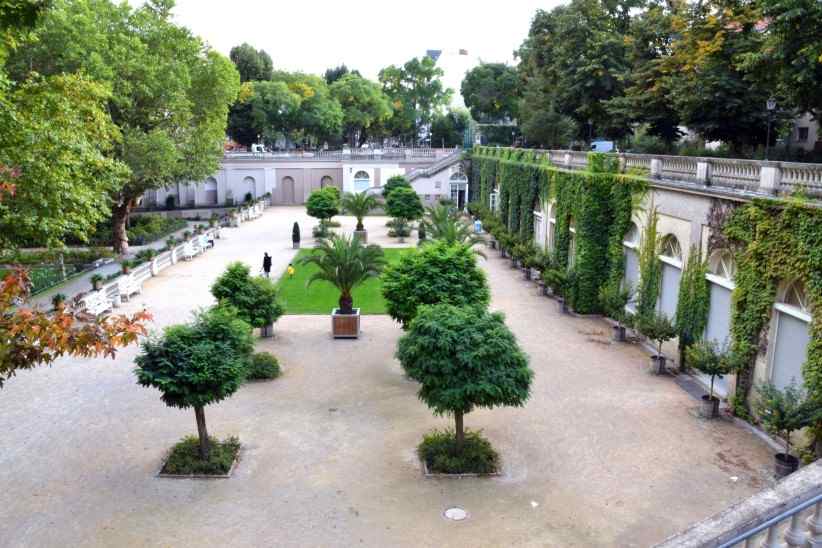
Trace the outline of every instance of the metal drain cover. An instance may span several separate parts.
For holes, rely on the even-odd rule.
[[[452,507],[445,510],[443,514],[445,518],[450,520],[457,521],[461,521],[467,519],[468,515],[467,511],[459,507]]]

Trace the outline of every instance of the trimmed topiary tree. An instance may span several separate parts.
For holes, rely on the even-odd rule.
[[[335,187],[327,187],[313,191],[306,202],[306,207],[308,215],[319,219],[319,229],[318,233],[322,238],[327,235],[327,221],[339,213],[339,190]]]
[[[409,182],[404,176],[400,175],[396,175],[389,178],[383,187],[382,195],[385,199],[394,190],[398,188],[412,188]]]
[[[165,329],[162,335],[148,338],[142,344],[142,350],[135,360],[137,366],[135,371],[139,385],[157,388],[161,393],[161,399],[169,406],[185,409],[194,408],[199,438],[199,456],[204,462],[209,459],[210,444],[203,407],[222,400],[232,395],[242,383],[253,349],[251,327],[237,316],[235,311],[227,307],[215,307],[196,314],[193,323],[171,326]]]
[[[440,241],[434,241],[402,256],[397,264],[387,266],[382,276],[382,292],[386,301],[388,314],[406,329],[415,316],[420,305],[446,303],[460,306],[465,305],[486,307],[490,300],[490,293],[484,272],[477,266],[476,255],[469,246],[462,244],[450,244]]]
[[[388,196],[386,200],[386,211],[394,220],[393,229],[402,242],[408,231],[407,225],[411,221],[421,218],[424,213],[424,208],[418,194],[410,187],[400,187],[393,190]]]
[[[409,332],[400,339],[396,355],[407,375],[421,384],[417,395],[438,415],[453,415],[455,422],[454,451],[458,454],[462,451],[465,438],[463,416],[477,407],[492,408],[499,406],[522,406],[528,400],[533,373],[528,364],[528,358],[521,350],[513,334],[506,326],[502,313],[491,313],[480,307],[458,307],[446,304],[421,306],[417,315],[411,323]]]
[[[261,277],[251,277],[250,272],[250,267],[240,262],[230,263],[223,275],[216,280],[211,289],[212,295],[221,303],[226,303],[236,308],[239,317],[253,327],[266,330],[284,314],[283,308],[277,299],[277,292],[276,285],[271,280]]]

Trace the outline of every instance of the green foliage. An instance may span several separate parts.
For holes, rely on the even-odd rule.
[[[529,397],[533,371],[529,368],[527,356],[523,353],[511,331],[506,327],[502,313],[489,313],[480,306],[467,306],[459,307],[448,304],[421,306],[411,325],[409,332],[400,339],[396,355],[407,375],[421,384],[417,395],[436,415],[453,414],[456,420],[456,433],[458,447],[462,436],[462,417],[477,407],[490,408],[501,406],[523,406]]]
[[[237,261],[229,265],[226,270],[212,285],[211,292],[220,304],[228,304],[236,309],[238,316],[251,326],[260,328],[271,324],[277,321],[284,311],[277,299],[277,289],[273,282],[266,278],[250,276],[250,267]]]
[[[391,190],[386,199],[386,212],[396,219],[402,219],[408,221],[419,219],[424,214],[424,208],[418,194],[411,187],[399,187]]]
[[[663,313],[654,311],[644,314],[638,315],[637,324],[639,331],[649,339],[657,343],[657,355],[662,356],[662,346],[665,342],[674,338],[677,333],[673,322]]]
[[[701,337],[707,326],[710,304],[710,289],[706,276],[708,269],[707,262],[701,259],[699,251],[696,246],[692,246],[680,282],[675,320],[680,349],[684,350]]]
[[[795,202],[785,204],[765,201],[755,201],[734,210],[723,229],[735,251],[737,269],[734,280],[736,286],[732,298],[731,337],[731,352],[737,371],[737,395],[740,402],[745,402],[752,384],[752,368],[759,350],[760,335],[769,324],[773,304],[779,283],[799,279],[804,283],[812,306],[818,307],[822,300],[822,215],[817,209]],[[814,313],[810,328],[810,342],[807,349],[807,359],[802,368],[804,384],[811,397],[817,399],[822,397],[822,316]]]
[[[362,192],[358,193],[345,193],[342,198],[341,203],[342,210],[346,213],[355,216],[357,220],[356,231],[364,231],[363,219],[367,214],[378,206],[377,200],[375,196]]]
[[[448,474],[490,474],[497,471],[499,464],[499,456],[487,439],[483,438],[479,432],[467,430],[462,447],[458,447],[454,430],[435,430],[425,435],[422,442],[417,449],[419,458],[425,462],[429,473]]]
[[[254,81],[264,81],[272,79],[273,64],[270,56],[263,50],[256,50],[248,43],[241,44],[243,45],[232,47],[228,56],[234,64],[239,74],[241,82]]]
[[[391,176],[383,186],[382,194],[384,198],[387,198],[390,193],[394,190],[398,188],[412,188],[410,184],[404,176],[400,175]]]
[[[727,354],[718,348],[716,343],[713,341],[700,340],[689,345],[685,351],[685,362],[686,364],[711,377],[709,396],[713,399],[714,378],[721,378],[733,370],[732,362]]]
[[[516,69],[503,63],[481,63],[466,73],[461,85],[461,94],[474,119],[481,122],[495,122],[507,119],[513,120],[518,117],[517,101],[520,92],[519,79]]]
[[[455,147],[460,147],[464,144],[465,132],[470,126],[471,120],[468,112],[463,109],[457,109],[442,113],[438,113],[434,115],[431,127],[431,135],[430,140],[431,146],[448,148]]]
[[[654,313],[660,290],[662,270],[658,254],[659,239],[657,230],[658,216],[656,209],[651,209],[640,241],[639,260],[640,277],[637,292],[637,316],[647,316]]]
[[[772,384],[767,384],[757,387],[758,399],[756,407],[756,411],[767,431],[780,436],[786,441],[786,454],[790,454],[792,432],[811,426],[822,420],[822,403],[817,399],[809,398],[804,390],[793,383],[781,391]]]
[[[364,143],[369,132],[390,119],[392,115],[391,102],[377,84],[366,79],[355,73],[350,73],[343,76],[331,84],[330,89],[331,94],[341,105],[343,112],[343,125],[344,131],[350,145],[354,146]],[[358,133],[360,137],[360,142],[355,144],[354,139]]]
[[[300,237],[300,228],[298,222],[295,221],[292,228],[292,242],[295,243],[299,243],[301,238]]]
[[[162,470],[163,474],[184,475],[224,475],[228,473],[237,457],[241,447],[239,440],[235,437],[231,437],[222,442],[212,437],[207,440],[210,447],[208,460],[201,459],[199,452],[199,441],[197,437],[187,436],[172,448]]]
[[[626,321],[627,313],[625,309],[632,296],[633,292],[631,286],[621,286],[613,284],[606,284],[600,288],[599,299],[602,307],[609,317],[616,321],[621,325]]]
[[[388,266],[382,276],[383,286],[382,290],[386,301],[389,315],[407,328],[417,314],[420,305],[446,303],[460,306],[464,305],[486,307],[490,301],[490,293],[484,272],[476,265],[476,256],[467,245],[435,241],[403,256],[398,264]]]
[[[302,265],[315,265],[318,270],[307,281],[307,287],[318,281],[326,281],[335,286],[340,292],[339,304],[340,312],[344,314],[353,314],[353,300],[352,293],[353,289],[370,278],[379,276],[383,269],[386,262],[382,249],[376,245],[364,245],[359,238],[353,238],[346,236],[333,235],[330,239],[320,241],[311,254],[302,257],[298,262]]]
[[[332,217],[338,214],[340,205],[338,191],[335,187],[326,187],[321,189],[315,190],[310,194],[306,204],[307,214],[320,220],[320,226],[324,228],[324,223]]]
[[[249,380],[268,380],[277,378],[280,374],[280,367],[277,358],[271,354],[266,352],[257,352],[252,355],[245,377]]]
[[[187,226],[187,222],[183,219],[175,218],[168,218],[161,215],[142,215],[132,219],[127,230],[129,241],[135,245],[144,245],[158,240]]]
[[[567,286],[569,277],[567,272],[565,269],[557,268],[550,268],[542,272],[542,279],[545,284],[552,289],[553,293],[561,297],[565,296]]]
[[[482,237],[473,232],[473,227],[462,219],[454,208],[440,203],[427,209],[426,216],[420,224],[420,230],[424,230],[425,235],[433,240],[443,241],[449,244],[457,243],[472,246],[482,241]]]
[[[230,396],[238,389],[247,368],[253,348],[250,326],[235,315],[232,311],[221,306],[196,313],[193,323],[167,327],[161,336],[154,336],[147,339],[141,344],[141,352],[135,360],[138,383],[143,386],[157,388],[161,393],[161,398],[168,406],[180,408],[201,407],[218,402]]]

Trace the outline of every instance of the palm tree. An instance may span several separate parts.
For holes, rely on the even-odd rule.
[[[386,262],[382,249],[376,245],[363,245],[359,238],[333,234],[330,238],[318,242],[313,252],[299,260],[301,265],[314,264],[319,270],[308,279],[307,287],[316,281],[326,281],[337,287],[340,291],[339,310],[340,314],[353,314],[353,303],[352,292],[354,288],[370,278],[379,276]]]
[[[473,232],[471,225],[461,219],[453,208],[443,204],[438,204],[428,209],[426,217],[422,222],[425,226],[426,236],[432,240],[440,240],[452,244],[457,243],[467,245],[471,247],[483,241],[479,235]],[[475,250],[477,254],[485,256],[480,251]]]
[[[356,231],[364,231],[363,219],[371,210],[375,209],[378,205],[376,197],[365,192],[350,192],[344,194],[341,201],[341,205],[344,212],[348,213],[356,217],[357,220]]]

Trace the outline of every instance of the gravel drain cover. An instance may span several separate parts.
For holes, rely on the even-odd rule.
[[[443,515],[447,519],[455,521],[461,521],[467,519],[468,515],[467,511],[461,508],[457,507],[452,507],[445,510]]]

